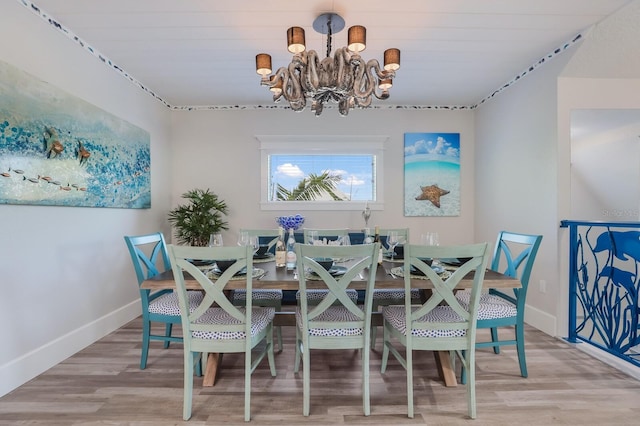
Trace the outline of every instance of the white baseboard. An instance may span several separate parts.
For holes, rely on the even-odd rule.
[[[525,323],[534,327],[547,334],[551,336],[556,336],[556,330],[557,322],[555,316],[543,311],[529,305],[526,305],[525,314]]]
[[[98,340],[132,320],[141,314],[140,300],[136,300],[127,305],[75,330],[57,338],[52,341],[5,364],[0,367],[0,397],[8,393]]]
[[[603,362],[632,377],[637,380],[640,380],[640,368],[618,357],[611,354],[588,343],[576,343],[575,347]]]

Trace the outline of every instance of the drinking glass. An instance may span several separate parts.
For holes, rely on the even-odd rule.
[[[218,247],[223,246],[223,241],[222,234],[220,233],[212,233],[210,236],[209,243],[209,247]]]
[[[346,246],[350,246],[351,244],[350,238],[349,235],[345,235],[340,238],[341,244],[341,245]]]
[[[399,243],[400,234],[396,231],[389,231],[387,237],[386,242],[391,254],[391,261],[393,261],[394,260],[395,248]]]
[[[249,233],[246,231],[240,231],[238,239],[238,245],[240,246],[244,246],[249,245]]]
[[[257,252],[259,248],[259,237],[257,236],[249,236],[248,239],[248,243],[247,245],[251,246],[253,250],[253,254],[254,256]]]
[[[318,244],[315,242],[319,241],[319,235],[317,230],[310,230],[309,233],[309,244],[313,245]]]
[[[428,232],[421,235],[421,244],[423,245],[438,246],[439,244],[439,237],[437,232]]]

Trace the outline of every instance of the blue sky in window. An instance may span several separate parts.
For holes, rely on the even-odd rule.
[[[342,192],[346,199],[363,201],[372,200],[373,186],[373,155],[341,154],[339,155],[270,155],[270,177],[272,188],[279,184],[288,189],[292,189],[297,186],[300,181],[311,174],[319,175],[326,171],[332,174],[342,176],[337,189]]]

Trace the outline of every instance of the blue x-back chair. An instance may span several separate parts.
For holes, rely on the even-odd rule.
[[[542,235],[532,235],[501,231],[497,237],[491,265],[491,269],[519,279],[522,286],[506,293],[495,289],[491,289],[480,297],[478,312],[477,328],[491,328],[491,341],[477,342],[475,348],[493,347],[496,354],[498,354],[501,346],[516,344],[521,374],[522,378],[528,376],[525,353],[524,322],[526,297],[530,277],[536,256],[542,239]],[[514,327],[514,338],[501,340],[498,334],[498,327]],[[459,292],[456,297],[463,303],[469,304],[469,292]],[[464,368],[462,374],[462,383],[466,381]]]
[[[140,287],[143,281],[171,268],[167,248],[162,232],[144,235],[124,237],[132,260],[138,283],[142,306],[143,338],[140,366],[141,370],[146,368],[150,340],[164,341],[164,349],[169,347],[170,342],[183,342],[182,337],[172,337],[172,325],[181,323],[180,310],[177,295],[171,290],[166,289],[155,292]],[[151,333],[152,322],[157,322],[165,324],[165,333],[161,335],[155,335]],[[202,293],[198,291],[190,291],[189,296],[192,306],[196,306],[203,298]]]

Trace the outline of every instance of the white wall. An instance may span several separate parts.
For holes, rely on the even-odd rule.
[[[412,240],[416,241],[422,231],[435,230],[440,232],[441,243],[459,243],[473,241],[474,169],[474,150],[473,111],[454,111],[400,110],[386,109],[354,110],[346,117],[340,117],[336,109],[326,109],[320,117],[316,117],[308,110],[298,113],[288,110],[278,110],[186,111],[173,113],[172,129],[177,148],[173,155],[173,169],[172,204],[183,203],[179,195],[193,188],[209,188],[228,203],[230,211],[228,218],[230,230],[222,234],[226,241],[236,241],[238,229],[243,227],[266,228],[277,226],[274,217],[298,211],[260,211],[260,153],[255,135],[389,135],[384,154],[384,210],[373,210],[369,225],[385,227],[411,227]],[[405,132],[459,132],[461,136],[461,174],[462,186],[461,215],[456,217],[404,217],[403,208],[403,138]],[[360,211],[304,211],[305,226],[323,228],[346,227],[360,229],[365,225]]]
[[[0,5],[0,60],[19,68],[142,128],[150,133],[152,164],[152,208],[144,210],[0,205],[0,234],[2,238],[0,262],[2,295],[0,299],[0,322],[5,326],[0,347],[0,396],[42,372],[140,314],[140,308],[133,270],[122,235],[162,230],[169,233],[166,217],[170,202],[169,151],[169,110],[103,64],[16,1],[6,1]]]
[[[544,235],[531,276],[527,299],[526,322],[552,335],[556,335],[556,313],[558,296],[563,289],[559,279],[558,257],[564,255],[558,252],[557,245],[559,221],[557,215],[557,183],[556,84],[557,76],[570,58],[572,52],[568,51],[552,60],[478,109],[476,113],[476,209],[475,240],[493,239],[500,230]],[[540,293],[539,280],[546,280],[546,293]]]

